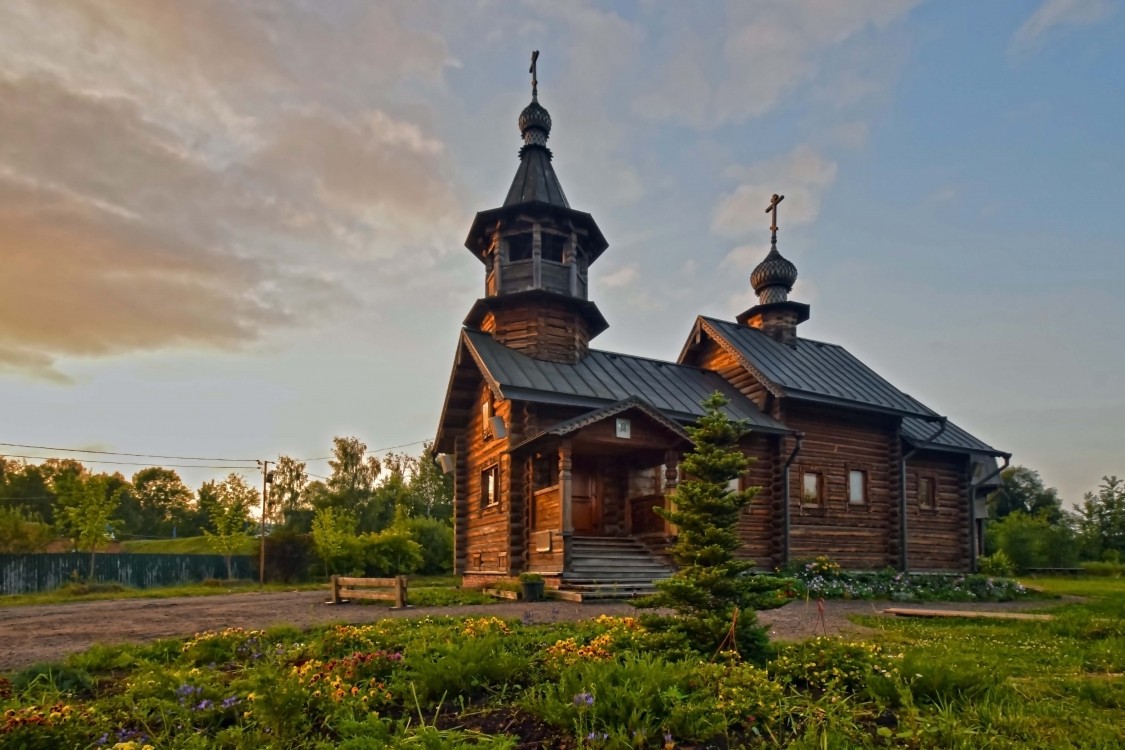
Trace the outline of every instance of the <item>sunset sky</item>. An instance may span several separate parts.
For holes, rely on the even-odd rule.
[[[517,166],[517,115],[529,99],[528,55],[539,48],[540,100],[552,114],[554,164],[573,207],[594,214],[611,246],[592,270],[591,294],[611,325],[596,347],[674,360],[698,313],[731,318],[752,303],[748,275],[767,250],[769,194],[782,193],[780,248],[801,272],[792,297],[813,307],[799,335],[841,344],[899,387],[1041,474],[1073,502],[1105,474],[1125,474],[1125,242],[1125,13],[1114,0],[1035,0],[981,3],[904,0],[773,0],[718,2],[209,2],[5,0],[0,12],[0,442],[237,459],[326,456],[333,435],[357,435],[374,449],[433,438],[462,318],[483,290],[483,267],[461,246],[475,212],[500,205]],[[185,469],[180,472],[194,487],[222,469]],[[9,454],[47,456],[58,452],[8,447]]]

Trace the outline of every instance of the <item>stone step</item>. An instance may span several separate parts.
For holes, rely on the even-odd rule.
[[[571,565],[578,565],[608,567],[621,566],[625,567],[639,565],[647,567],[662,568],[668,567],[653,558],[638,556],[620,556],[616,557],[598,556],[571,557]]]
[[[655,571],[603,572],[591,571],[572,571],[564,574],[561,580],[565,582],[575,581],[604,582],[622,581],[633,582],[649,582],[656,580],[672,577],[669,570]]]

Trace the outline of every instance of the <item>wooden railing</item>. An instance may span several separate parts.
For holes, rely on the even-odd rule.
[[[331,594],[330,604],[346,603],[351,599],[387,600],[394,602],[392,609],[401,609],[407,607],[407,583],[405,575],[392,578],[366,578],[344,577],[333,575],[329,583]],[[390,591],[372,589],[391,589]]]

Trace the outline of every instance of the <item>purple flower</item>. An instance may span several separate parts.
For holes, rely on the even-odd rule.
[[[108,740],[108,733],[103,733],[103,735],[94,743],[99,746],[107,744]]]
[[[574,696],[573,701],[576,706],[581,706],[583,705],[590,706],[594,705],[595,700],[593,695],[587,692],[580,692]]]
[[[207,710],[213,707],[213,703],[210,699],[204,699],[194,707],[194,710]]]
[[[599,739],[603,740],[608,739],[608,734],[604,732],[598,733],[591,731],[586,738],[589,741],[597,740]]]
[[[239,698],[236,696],[230,696],[222,701],[221,706],[224,709],[231,708],[239,703]]]

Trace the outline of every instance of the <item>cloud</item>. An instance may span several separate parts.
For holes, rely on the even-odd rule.
[[[1044,36],[1054,28],[1062,26],[1086,26],[1094,24],[1110,15],[1114,9],[1110,0],[1044,0],[1031,16],[1013,33],[1009,45],[1009,53],[1015,55],[1030,53],[1040,45]]]
[[[284,3],[268,7],[214,2],[171,4],[126,0],[78,3],[9,2],[0,7],[0,241],[6,268],[0,276],[0,369],[64,382],[54,363],[61,357],[96,357],[175,348],[238,349],[360,301],[375,273],[382,282],[407,256],[417,262],[446,252],[465,224],[443,142],[428,124],[429,110],[396,94],[404,81],[439,87],[443,71],[455,63],[441,39],[415,30],[403,20],[416,6],[343,2],[325,6]]]
[[[644,117],[706,129],[759,117],[773,109],[799,86],[817,79],[824,72],[828,54],[872,30],[882,30],[904,17],[920,0],[790,0],[786,2],[731,2],[718,26],[724,30],[716,36],[713,31],[694,28],[700,22],[696,7],[688,3],[669,13],[666,63],[658,68],[649,87],[634,99],[633,110]],[[874,84],[855,74],[847,79],[846,105],[869,93]]]
[[[619,268],[607,274],[600,277],[599,284],[607,288],[618,288],[628,286],[636,277],[638,270],[637,265],[627,265]]]
[[[837,164],[826,159],[807,145],[802,144],[783,156],[753,165],[731,167],[726,175],[741,182],[735,189],[721,197],[712,217],[711,229],[715,234],[726,237],[737,237],[766,231],[768,219],[764,213],[772,194],[779,191],[786,197],[779,210],[779,224],[782,228],[808,223],[815,219],[819,211],[821,193],[835,181]]]

